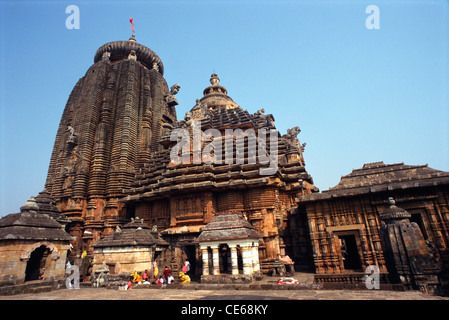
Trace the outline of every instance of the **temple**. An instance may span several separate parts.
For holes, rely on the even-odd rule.
[[[376,267],[382,283],[398,283],[410,289],[434,292],[448,283],[449,251],[449,173],[430,168],[426,165],[385,164],[381,162],[369,163],[342,178],[338,185],[320,193],[305,166],[304,154],[305,144],[299,142],[300,127],[295,127],[282,134],[276,129],[274,116],[262,110],[250,113],[232,99],[216,73],[205,79],[205,88],[190,110],[178,121],[176,95],[182,87],[177,83],[169,86],[164,78],[164,65],[152,50],[137,42],[134,35],[127,41],[115,41],[104,44],[95,52],[93,64],[76,84],[63,111],[52,151],[45,187],[32,204],[33,218],[42,221],[51,229],[48,238],[27,239],[27,243],[11,242],[6,236],[1,239],[5,249],[15,252],[8,264],[0,264],[2,275],[0,285],[27,281],[25,257],[40,255],[37,263],[44,267],[48,259],[41,258],[57,248],[60,252],[47,274],[60,282],[62,275],[61,266],[68,260],[78,265],[82,277],[98,274],[126,274],[168,267],[178,273],[186,261],[190,262],[189,276],[206,283],[248,283],[263,275],[275,274],[282,261],[291,261],[296,271],[312,273],[317,284],[359,283],[366,270]],[[8,215],[1,221],[0,225],[5,231],[13,227],[16,216]],[[50,237],[56,229],[65,236],[60,239]],[[401,232],[401,238],[392,239]]]
[[[132,39],[112,42],[100,47],[95,54],[94,63],[73,89],[63,113],[55,141],[45,187],[53,199],[61,217],[68,219],[67,230],[76,239],[73,243],[72,259],[84,251],[92,256],[94,243],[134,218],[142,219],[147,226],[156,229],[171,245],[165,263],[176,269],[186,259],[191,261],[194,274],[201,275],[201,251],[196,240],[202,228],[208,224],[217,212],[233,211],[241,213],[261,237],[258,246],[262,264],[292,251],[288,222],[298,197],[317,191],[310,175],[306,172],[303,154],[304,147],[298,140],[299,127],[292,128],[283,136],[275,128],[273,115],[260,110],[252,114],[242,108],[229,96],[226,88],[221,85],[217,74],[212,74],[203,95],[181,121],[177,120],[175,107],[178,103],[175,97],[181,86],[177,83],[169,88],[163,77],[164,68],[161,60],[153,51]],[[183,147],[179,157],[172,154],[184,132],[187,137],[187,148]]]

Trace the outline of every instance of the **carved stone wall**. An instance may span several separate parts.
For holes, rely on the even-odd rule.
[[[310,252],[306,252],[307,257],[313,256],[313,267],[316,273],[341,273],[349,271],[345,264],[342,240],[353,242],[354,249],[352,254],[359,262],[357,270],[363,272],[368,265],[377,265],[382,273],[387,271],[380,234],[381,223],[380,214],[388,208],[388,198],[393,197],[400,207],[408,211],[411,215],[410,221],[416,222],[429,246],[433,250],[435,258],[441,263],[447,273],[449,262],[449,173],[440,171],[424,166],[412,166],[401,163],[388,165],[380,162],[378,163],[366,164],[363,168],[354,170],[351,174],[344,176],[337,186],[321,193],[307,196],[298,199],[298,208],[292,219],[300,223],[306,219],[311,245]],[[295,241],[300,241],[295,236]]]

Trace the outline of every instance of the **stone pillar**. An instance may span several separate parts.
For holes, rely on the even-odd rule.
[[[237,248],[234,246],[230,248],[231,250],[231,255],[232,273],[233,275],[237,275],[239,274],[238,265]]]
[[[242,249],[243,268],[243,273],[248,275],[252,274],[252,263],[250,247],[246,246],[243,246]]]
[[[213,275],[220,275],[219,255],[219,253],[218,246],[212,248],[213,254]]]
[[[252,253],[253,267],[253,271],[257,273],[259,273],[260,269],[259,258],[258,246],[256,245],[255,244],[252,248]]]
[[[209,276],[209,265],[208,261],[209,261],[208,249],[207,247],[205,248],[201,248],[202,253],[203,267],[203,275],[207,276],[208,274]]]

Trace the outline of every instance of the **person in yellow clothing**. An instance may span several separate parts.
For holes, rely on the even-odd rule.
[[[179,277],[181,281],[181,284],[190,284],[191,279],[190,278],[190,277],[183,272],[181,272],[183,271],[179,272]]]
[[[134,270],[131,274],[133,277],[133,281],[134,283],[138,283],[143,282],[142,276],[140,275],[135,271]]]
[[[156,259],[153,263],[153,274],[156,280],[159,277],[157,277],[158,275],[158,270],[157,261]]]

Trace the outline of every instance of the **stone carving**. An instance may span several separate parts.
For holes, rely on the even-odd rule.
[[[102,60],[109,60],[111,54],[109,54],[111,53],[107,51],[103,53],[102,56]]]
[[[128,56],[128,59],[134,60],[138,60],[137,59],[136,51],[135,50],[131,50]]]
[[[287,130],[287,134],[282,137],[285,138],[285,139],[287,143],[290,147],[296,148],[299,150],[301,150],[301,146],[298,137],[297,139],[297,135],[301,132],[301,130],[299,126],[296,126],[292,128]]]
[[[26,261],[28,261],[33,251],[41,246],[45,246],[51,253],[51,257],[53,260],[57,260],[60,256],[60,254],[54,244],[47,241],[41,241],[43,242],[38,242],[34,244],[21,254],[20,259]]]
[[[207,104],[203,103],[198,99],[196,99],[196,104],[192,109],[191,111],[186,113],[186,118],[188,115],[194,120],[210,119],[211,115],[209,110]]]
[[[178,90],[182,87],[177,83],[176,84],[170,87],[170,92],[166,95],[165,96],[165,100],[168,106],[172,107],[178,105],[178,103],[175,97],[175,95],[180,91]]]
[[[66,131],[69,132],[69,136],[67,142],[67,144],[76,145],[77,143],[77,134],[75,133],[75,129],[70,125],[69,124]]]
[[[170,91],[169,94],[174,95],[175,95],[180,91],[178,90],[182,87],[177,83],[175,84],[174,85],[170,87]]]

